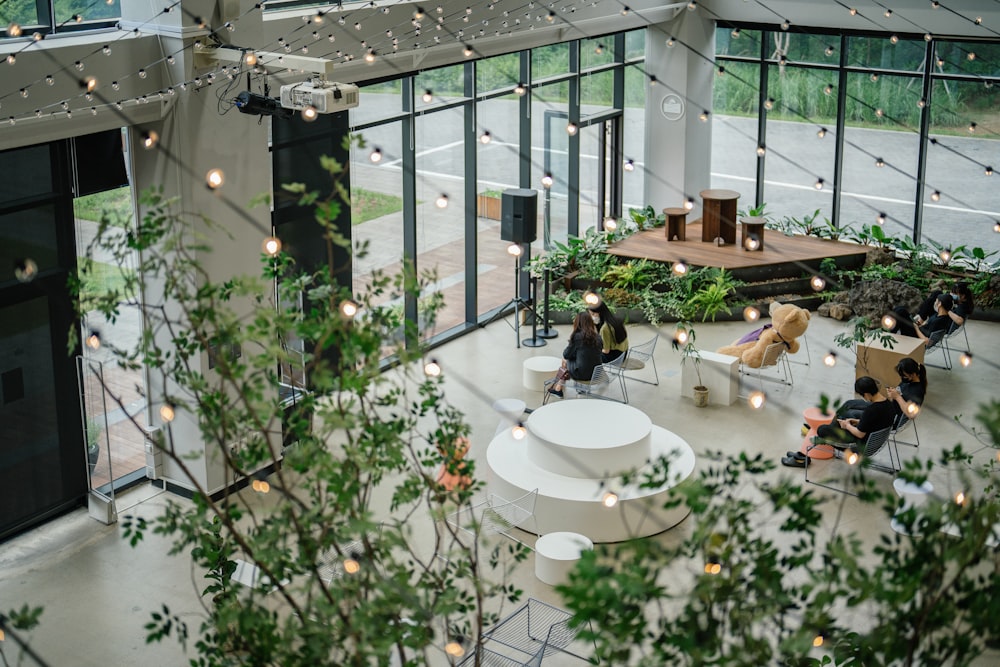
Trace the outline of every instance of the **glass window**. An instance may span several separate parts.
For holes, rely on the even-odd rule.
[[[531,51],[532,75],[533,79],[537,80],[560,75],[565,75],[569,70],[569,43],[562,43],[536,48]]]
[[[937,71],[946,74],[962,74],[986,77],[1000,77],[1000,43],[966,42],[935,42],[935,51]]]
[[[841,227],[870,225],[880,220],[883,213],[885,218],[883,225],[887,234],[894,236],[912,235],[919,134],[885,117],[876,116],[873,106],[890,103],[910,81],[906,78],[883,75],[874,83],[867,74],[852,73],[847,80],[851,94],[847,99],[845,113],[847,124],[844,141],[843,185],[841,197]]]
[[[120,0],[114,0],[110,3],[103,0],[99,2],[91,2],[84,5],[73,2],[65,2],[57,0],[52,3],[54,11],[54,23],[57,27],[78,25],[74,17],[78,15],[82,18],[81,23],[94,22],[105,22],[110,19],[116,18],[121,16]]]
[[[588,75],[580,75],[580,93],[581,117],[608,110],[613,108],[614,77],[616,72],[610,70]]]
[[[484,59],[476,63],[476,71],[477,93],[484,93],[513,86],[520,82],[520,56],[517,52],[505,55]]]
[[[422,338],[426,339],[464,322],[465,283],[465,214],[464,181],[465,168],[463,135],[464,123],[464,107],[456,107],[418,117],[416,123],[416,175],[417,204],[416,217],[417,265],[420,272],[433,271],[436,275],[435,282],[422,294],[418,305]],[[433,298],[443,298],[444,308],[439,311],[433,327],[421,316]],[[442,201],[441,196],[447,196],[447,202]]]
[[[415,106],[418,110],[446,102],[451,102],[464,97],[464,63],[451,66],[439,68],[418,73],[415,78],[414,90],[416,99]]]
[[[716,31],[716,54],[722,56],[732,56],[760,58],[760,50],[761,30],[747,30],[722,26],[717,26]]]
[[[781,50],[789,61],[839,66],[840,50],[840,38],[836,36],[793,33],[767,33],[774,44],[781,40]],[[781,53],[777,53],[777,45],[769,49],[769,57],[776,60],[780,58]],[[782,39],[780,35],[786,36]]]
[[[581,40],[580,47],[580,65],[581,71],[600,66],[610,64],[614,62],[614,35],[602,38]]]
[[[754,205],[756,185],[757,110],[759,102],[757,83],[759,79],[759,65],[755,63],[726,62],[726,74],[715,77],[713,94],[712,133],[712,187],[740,191],[739,209]],[[689,107],[687,114],[700,114],[702,110]]]
[[[777,218],[787,217],[801,219],[807,216],[816,216],[816,222],[832,218],[832,201],[835,145],[834,132],[821,138],[817,133],[836,116],[836,96],[825,94],[823,88],[811,80],[812,70],[771,64],[768,75],[768,97],[774,100],[772,109],[766,112],[765,173],[764,201],[771,216]],[[823,179],[823,188],[816,188],[818,180]],[[757,154],[756,147],[752,147],[753,155]]]
[[[59,267],[56,228],[56,215],[54,205],[48,204],[0,215],[0,238],[4,238],[4,243],[0,244],[0,264],[4,269],[0,282],[14,281],[14,273],[12,267],[20,266],[26,260],[33,261],[39,272]]]
[[[922,70],[926,46],[922,39],[900,39],[894,44],[889,37],[869,37],[860,36],[848,38],[848,66],[876,69],[886,69],[916,72]]]
[[[645,54],[646,38],[646,29],[640,29],[625,33],[625,60],[631,60],[644,58]]]
[[[352,127],[373,122],[398,114],[402,111],[401,80],[397,79],[392,81],[361,87],[359,93],[359,105],[349,110],[349,117]]]
[[[627,213],[629,207],[645,207],[644,182],[645,144],[644,140],[645,126],[645,98],[648,88],[645,75],[641,70],[635,67],[626,67],[624,71],[625,83],[625,104],[623,126],[623,159],[627,166],[631,160],[631,169],[626,168],[623,173],[623,213]]]
[[[936,142],[927,145],[926,183],[921,241],[933,241],[945,246],[983,247],[990,251],[1000,249],[1000,235],[991,231],[998,216],[996,189],[997,174],[987,175],[987,167],[1000,170],[1000,123],[995,110],[1000,106],[1000,91],[995,87],[988,89],[978,82],[935,81],[932,93],[930,138]],[[941,193],[937,202],[931,198],[935,190]]]
[[[531,187],[540,188],[545,173],[551,174],[553,182],[550,188],[541,192],[543,214],[543,226],[538,236],[546,244],[551,240],[566,243],[568,226],[568,136],[566,130],[568,119],[568,81],[539,87],[533,90],[531,115],[532,119],[532,170]]]

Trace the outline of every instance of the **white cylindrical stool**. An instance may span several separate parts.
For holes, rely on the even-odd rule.
[[[545,382],[554,377],[555,373],[561,366],[562,361],[559,357],[545,356],[534,356],[523,361],[523,386],[528,389],[536,391],[543,391]]]
[[[502,398],[495,401],[492,406],[494,410],[500,414],[501,420],[497,427],[494,435],[498,434],[506,428],[511,428],[521,420],[526,408],[526,404],[523,400],[512,398]]]
[[[552,532],[538,538],[535,545],[535,569],[536,577],[541,581],[551,585],[555,585],[565,582],[571,568],[581,557],[583,551],[593,549],[593,542],[584,535],[572,532]]]

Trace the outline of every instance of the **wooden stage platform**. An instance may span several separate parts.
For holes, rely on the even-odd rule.
[[[790,237],[774,230],[767,230],[764,235],[764,248],[760,251],[746,251],[739,243],[722,246],[700,241],[702,233],[700,219],[687,224],[685,229],[686,241],[667,241],[664,228],[642,231],[610,246],[607,253],[626,258],[644,258],[660,262],[673,263],[681,260],[694,267],[717,267],[729,269],[740,279],[760,279],[769,277],[788,276],[819,268],[819,263],[827,257],[836,259],[838,266],[851,268],[863,265],[868,248],[856,244],[798,235]]]

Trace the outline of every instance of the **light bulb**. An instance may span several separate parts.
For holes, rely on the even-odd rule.
[[[512,429],[512,437],[516,440],[523,440],[527,434],[527,430],[521,422],[518,422]]]
[[[970,62],[971,61],[975,60],[976,56],[975,52],[970,52],[967,54],[967,58]]]
[[[688,266],[682,259],[681,261],[675,262],[672,266],[672,271],[677,275],[685,275],[688,271]]]
[[[523,96],[526,92],[526,88],[524,84],[519,82],[514,89],[514,93],[519,96]]]
[[[267,236],[262,243],[262,251],[269,256],[275,256],[280,252],[282,245],[280,239],[273,236]]]
[[[433,377],[437,377],[441,375],[442,370],[439,364],[435,359],[430,359],[424,366],[424,372],[426,376]]]
[[[20,282],[24,283],[29,282],[34,279],[38,272],[38,268],[36,262],[29,258],[25,258],[16,262],[14,272],[16,279]]]
[[[666,41],[665,43],[668,48],[672,48],[675,44],[675,38],[671,35]]]
[[[522,256],[522,247],[518,244],[514,243],[507,247],[507,253],[512,256],[517,257]]]
[[[717,562],[713,561],[708,561],[704,567],[704,571],[706,574],[715,575],[719,574],[721,571],[721,564]]]
[[[835,367],[837,360],[837,356],[835,352],[831,351],[824,356],[823,360],[824,364],[828,367]]]
[[[813,187],[817,190],[822,190],[824,186],[825,181],[821,178],[818,178]]]
[[[817,132],[817,137],[819,138],[823,138],[826,136],[827,130],[826,128],[821,127]]]
[[[959,362],[961,366],[966,367],[970,367],[972,360],[972,352],[966,351],[960,355]]]
[[[917,107],[923,109],[926,105],[926,101],[924,98],[920,98],[917,102]]]
[[[886,220],[886,215],[884,212],[880,212],[877,217],[876,221],[878,225],[884,225],[884,224]]]
[[[176,415],[174,406],[169,403],[166,403],[161,406],[159,410],[159,414],[161,419],[164,423],[169,423],[173,421]]]
[[[772,110],[774,105],[775,101],[774,99],[769,97],[765,100],[764,105],[763,105],[766,110]]]
[[[258,60],[257,56],[256,56],[255,52],[251,51],[247,51],[245,56],[244,61],[246,65],[251,67],[257,64]]]
[[[849,465],[854,465],[861,459],[858,453],[854,451],[850,451],[845,458]]]
[[[814,638],[812,642],[813,647],[817,647],[817,648],[822,646],[824,642],[824,636],[821,634],[817,634]]]
[[[834,46],[830,45],[828,45],[825,50],[825,55],[829,57],[833,55],[835,51],[835,50]]]
[[[694,11],[697,7],[697,2],[694,0],[690,0],[687,5],[687,9],[690,11]]]
[[[100,335],[96,332],[92,332],[86,339],[86,343],[87,347],[95,351],[99,349],[101,345]]]
[[[305,122],[311,122],[315,121],[318,117],[318,110],[313,105],[309,105],[302,109],[301,116]]]
[[[1000,221],[996,221],[993,226],[993,231],[996,233],[1000,233]]]
[[[870,78],[870,81],[875,82],[877,82],[879,77],[877,73],[872,73],[869,78]]]
[[[894,34],[890,36],[890,43],[893,44],[897,44],[899,40],[898,36]]]
[[[689,333],[686,329],[682,327],[678,327],[675,331],[674,336],[674,340],[680,345],[686,345],[690,337]]]
[[[578,126],[573,122],[567,124],[566,131],[568,135],[573,136],[577,134],[578,130]]]
[[[376,58],[375,50],[369,49],[365,55],[364,58],[367,63],[373,63]]]
[[[215,168],[206,173],[206,182],[209,188],[214,190],[222,186],[224,183],[225,178],[222,169]]]
[[[749,235],[744,244],[747,251],[756,251],[760,246],[760,242],[758,238],[754,235]]]
[[[748,322],[753,322],[758,320],[760,316],[760,312],[759,309],[753,306],[746,306],[743,311],[743,315],[744,319]]]
[[[885,18],[889,18],[892,16],[893,12],[890,8],[886,8],[884,14]]]
[[[883,158],[879,157],[877,157],[875,161],[875,166],[879,168],[883,168],[885,165]]]
[[[353,318],[357,313],[359,308],[357,303],[349,299],[344,301],[340,305],[340,311],[342,315],[349,318]]]
[[[8,54],[6,58],[6,62],[10,65],[14,65],[16,62],[16,58],[15,54]]]
[[[920,412],[920,407],[917,403],[913,402],[908,402],[906,409],[907,415],[912,418],[916,416]]]
[[[892,330],[896,325],[896,320],[894,316],[887,314],[881,318],[881,325],[883,329],[888,330]]]
[[[968,131],[969,133],[973,133],[975,132],[977,127],[977,123],[971,121],[968,127]]]
[[[634,171],[635,167],[634,161],[631,159],[626,159],[623,164],[624,171],[630,172]]]
[[[484,131],[480,136],[480,142],[483,144],[488,144],[492,141],[492,137],[490,132]]]
[[[351,575],[356,574],[360,571],[361,567],[359,561],[351,557],[346,557],[343,562],[343,568],[346,573]]]
[[[876,108],[875,111],[875,115],[880,118],[884,116],[884,110],[880,108]]]
[[[383,155],[380,149],[376,147],[370,154],[369,157],[370,161],[374,163],[379,163],[382,159]]]
[[[617,221],[611,217],[606,217],[603,222],[605,230],[610,231],[615,231],[617,228]]]
[[[430,103],[433,99],[433,95],[431,90],[428,89],[423,92],[422,98],[423,103]]]
[[[781,30],[785,31],[789,30],[790,26],[790,22],[786,20],[784,20],[780,25]]]
[[[992,176],[994,172],[993,167],[988,165],[984,169],[984,174],[987,176]]]
[[[612,508],[618,504],[619,498],[617,494],[611,491],[608,491],[603,494],[601,501],[604,507],[608,508]]]
[[[600,298],[595,292],[589,291],[583,295],[583,299],[585,303],[588,307],[597,306],[600,302]]]
[[[966,496],[961,490],[955,494],[954,499],[956,504],[961,505],[965,504]]]
[[[153,148],[157,144],[158,140],[158,134],[154,131],[147,131],[142,134],[141,140],[141,144],[143,148],[147,150]]]
[[[748,398],[748,402],[751,408],[756,410],[762,408],[766,401],[766,397],[763,391],[758,390],[751,392]]]
[[[733,39],[738,39],[740,36],[741,32],[739,28],[734,28],[736,29],[732,30],[731,35]]]
[[[19,24],[15,22],[11,22],[7,28],[7,33],[9,37],[17,37],[21,36],[22,32],[22,28]]]
[[[684,208],[688,210],[692,210],[694,206],[694,202],[693,198],[689,197],[685,200],[684,204]]]
[[[856,8],[852,7],[848,9],[851,16],[856,16],[858,12],[858,11]]]
[[[449,642],[445,645],[445,653],[450,656],[455,657],[462,657],[465,653],[465,651],[461,644],[457,641],[454,640]]]
[[[926,42],[930,42],[933,38],[933,36],[929,33],[925,33],[923,37]]]
[[[449,200],[447,195],[442,193],[437,198],[435,201],[436,206],[441,209],[447,208]]]
[[[541,180],[542,185],[547,189],[552,187],[554,181],[553,176],[549,173],[545,173]]]
[[[930,196],[931,200],[936,202],[940,200],[941,196],[941,195],[940,191],[935,190]]]
[[[951,254],[949,249],[943,249],[939,254],[941,261],[947,263],[951,258]]]
[[[463,49],[463,55],[466,57],[471,57],[474,53],[472,48],[471,47],[466,45]]]
[[[758,156],[762,157],[766,154],[766,150],[765,146],[761,145],[757,147],[756,152]]]

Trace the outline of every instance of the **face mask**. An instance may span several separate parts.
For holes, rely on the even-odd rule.
[[[592,314],[591,316],[593,321],[595,325],[600,323],[600,315],[596,314]]]

